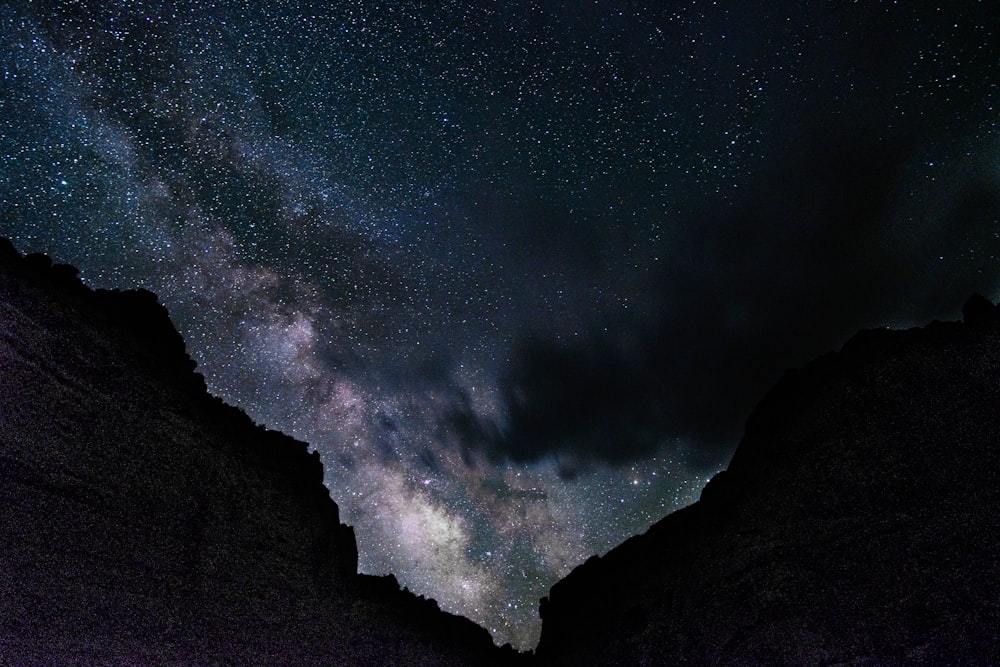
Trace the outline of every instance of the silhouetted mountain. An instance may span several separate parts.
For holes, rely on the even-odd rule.
[[[321,463],[304,443],[255,425],[244,413],[209,395],[166,311],[151,293],[93,291],[81,284],[73,267],[52,264],[44,255],[22,256],[0,239],[0,664],[513,665],[531,658],[494,647],[486,630],[400,588],[395,578],[357,575],[357,545],[324,484]],[[964,323],[938,323],[908,331],[869,330],[779,382],[748,419],[744,437],[727,470],[714,477],[695,504],[669,516],[605,555],[588,560],[555,586],[542,604],[543,629],[536,662],[548,665],[777,664],[986,664],[1000,661],[1000,307],[976,296],[964,308]]]
[[[696,504],[674,513],[600,558],[593,557],[555,585],[541,605],[543,628],[537,654],[541,662],[555,665],[1000,664],[1000,309],[978,295],[966,304],[963,323],[939,323],[907,331],[872,330],[855,335],[843,348],[785,375],[747,420],[745,434],[727,470],[713,478]]]
[[[166,311],[149,292],[92,291],[77,280],[78,271],[39,255],[20,256],[8,241],[0,239],[0,665],[124,664],[471,665],[516,663],[521,656],[495,647],[486,631],[466,619],[441,612],[435,602],[400,590],[395,578],[358,575],[355,533],[343,524],[324,484],[320,459],[301,442],[255,425],[244,413],[209,395]]]

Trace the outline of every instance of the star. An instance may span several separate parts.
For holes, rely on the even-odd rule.
[[[150,288],[167,305],[213,393],[244,409],[255,420],[309,442],[321,454],[332,495],[357,532],[363,572],[396,574],[402,584],[491,629],[496,641],[530,649],[538,638],[537,600],[567,571],[696,499],[708,478],[727,464],[749,410],[784,370],[839,345],[854,329],[953,317],[970,292],[999,298],[998,51],[993,14],[981,3],[769,3],[765,9],[710,2],[660,8],[618,3],[339,3],[295,2],[61,3],[44,0],[0,5],[0,231],[25,252],[40,251],[77,266],[93,287]]]

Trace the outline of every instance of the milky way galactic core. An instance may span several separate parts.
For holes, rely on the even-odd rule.
[[[571,568],[696,499],[707,478],[727,464],[749,410],[784,370],[835,347],[858,327],[912,325],[956,315],[969,293],[1000,298],[1000,156],[997,13],[988,2],[688,2],[652,9],[635,2],[274,2],[14,0],[0,5],[0,227],[23,252],[40,251],[77,266],[92,287],[149,288],[167,305],[213,393],[246,410],[254,420],[305,440],[321,453],[331,493],[358,534],[362,572],[396,574],[402,584],[487,627],[497,642],[530,649],[538,637],[537,600]]]

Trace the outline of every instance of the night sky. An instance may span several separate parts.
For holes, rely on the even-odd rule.
[[[402,584],[487,627],[497,642],[532,647],[538,634],[537,601],[567,571],[695,499],[709,477],[728,463],[749,410],[783,371],[836,347],[858,328],[955,319],[970,293],[1000,298],[1000,13],[992,2],[612,2],[395,2],[38,0],[0,3],[0,230],[23,252],[40,251],[77,266],[92,287],[149,288],[167,305],[212,391],[262,423],[310,442],[322,455],[332,496],[357,532],[363,572],[396,574]]]

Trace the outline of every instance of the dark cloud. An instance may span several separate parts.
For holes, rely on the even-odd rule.
[[[0,4],[0,229],[26,250],[44,251],[78,266],[90,284],[153,289],[168,306],[214,392],[245,408],[257,420],[308,441],[320,450],[343,517],[358,527],[362,567],[371,572],[395,571],[402,583],[490,626],[498,640],[529,647],[538,631],[534,602],[558,575],[690,500],[732,449],[747,411],[782,371],[836,345],[861,325],[920,323],[956,312],[973,290],[996,299],[998,183],[996,12],[973,0],[944,3],[659,3],[382,3],[33,0]]]
[[[578,461],[621,463],[647,456],[669,443],[691,438],[722,460],[735,444],[747,413],[782,371],[838,345],[857,328],[904,321],[913,301],[933,301],[945,316],[955,313],[972,290],[992,288],[988,263],[1000,256],[997,182],[982,178],[960,184],[947,209],[913,218],[895,207],[901,190],[912,186],[904,177],[916,146],[846,131],[809,138],[794,154],[783,156],[752,194],[737,205],[688,220],[672,243],[668,265],[650,289],[656,294],[652,311],[568,344],[549,338],[526,338],[516,345],[503,383],[509,423],[493,437],[470,416],[459,420],[468,439],[486,447],[494,457],[526,462],[552,456]],[[940,252],[959,251],[976,253],[982,261],[942,262]]]

